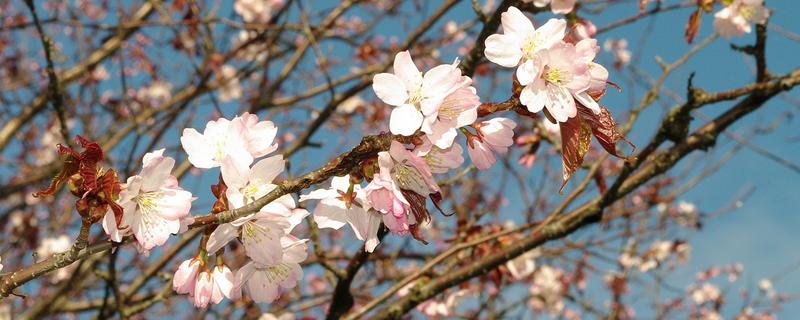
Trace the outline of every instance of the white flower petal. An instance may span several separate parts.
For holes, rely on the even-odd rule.
[[[390,131],[394,134],[409,136],[413,135],[421,126],[423,119],[423,115],[417,110],[415,106],[408,104],[404,104],[394,108],[390,117]]]
[[[392,74],[386,73],[381,73],[374,76],[372,87],[377,97],[387,104],[394,106],[400,106],[408,100],[408,93],[404,83],[400,78]]]

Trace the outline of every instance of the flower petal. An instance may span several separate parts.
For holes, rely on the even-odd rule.
[[[374,76],[372,87],[377,97],[387,104],[394,106],[400,106],[408,100],[408,93],[404,83],[400,78],[392,74],[386,73],[381,73]]]
[[[520,60],[522,57],[522,52],[520,49],[520,42],[514,37],[509,35],[493,34],[488,37],[485,42],[485,49],[484,53],[487,59],[492,62],[505,67],[514,67],[518,65]]]
[[[422,124],[423,116],[413,105],[408,104],[404,104],[393,109],[390,118],[390,131],[394,134],[409,136],[413,135]]]

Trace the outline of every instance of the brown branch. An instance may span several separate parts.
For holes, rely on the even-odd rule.
[[[512,259],[551,240],[562,238],[584,227],[601,221],[603,209],[651,179],[665,172],[692,151],[706,149],[715,143],[716,139],[723,130],[739,119],[761,107],[765,102],[780,92],[788,90],[800,84],[800,69],[796,69],[792,74],[772,83],[774,85],[763,91],[751,94],[717,118],[698,129],[681,143],[660,153],[654,160],[647,163],[622,183],[618,189],[610,189],[607,194],[595,198],[569,213],[554,221],[540,230],[536,230],[520,241],[499,250],[457,271],[441,275],[403,298],[375,314],[371,319],[398,319],[413,307],[448,288],[491,271],[507,261]]]

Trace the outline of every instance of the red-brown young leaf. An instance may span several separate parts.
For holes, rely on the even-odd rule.
[[[699,29],[701,21],[702,16],[702,12],[699,7],[693,12],[688,21],[686,25],[685,36],[687,43],[692,43]]]
[[[431,218],[426,206],[426,197],[410,190],[401,189],[401,192],[407,200],[409,202],[412,213],[415,217],[416,223],[409,226],[410,232],[415,239],[425,244],[428,244],[421,232],[418,226],[422,223],[430,222]]]
[[[604,106],[600,105],[600,113],[596,114],[589,109],[581,105],[577,105],[579,116],[590,126],[592,133],[603,148],[609,153],[619,158],[625,159],[627,158],[619,153],[616,148],[616,143],[621,140],[631,146],[634,151],[636,147],[622,135],[616,129],[617,124],[608,110]]]
[[[102,197],[109,206],[114,214],[115,220],[118,228],[120,227],[123,211],[122,207],[115,202],[117,200],[121,191],[121,185],[119,181],[117,173],[114,169],[110,169],[99,178],[100,184],[100,190],[102,193]]]
[[[64,158],[63,162],[64,162],[63,166],[56,176],[54,176],[49,185],[46,189],[33,193],[33,196],[38,198],[42,196],[51,195],[55,193],[59,186],[61,184],[74,174],[78,172],[80,164],[78,159],[74,157],[70,152],[62,153],[67,155],[61,156]],[[59,144],[59,151],[61,151],[61,147]],[[65,148],[71,151],[71,149]]]
[[[211,189],[212,193],[217,199],[212,207],[212,213],[217,214],[215,213],[223,212],[228,210],[227,199],[226,195],[227,187],[223,180],[223,179],[220,173],[218,185],[211,185]]]
[[[582,164],[585,156],[589,149],[592,133],[590,125],[586,123],[578,116],[570,118],[565,122],[559,122],[562,141],[562,163],[563,181],[559,192],[562,192],[567,182],[572,175]]]
[[[649,0],[639,0],[639,8],[640,14],[644,12],[647,7]]]

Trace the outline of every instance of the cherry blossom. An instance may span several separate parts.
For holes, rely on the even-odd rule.
[[[300,203],[309,200],[320,200],[314,211],[314,219],[320,228],[326,228],[339,229],[348,223],[358,239],[366,241],[365,246],[365,251],[372,252],[379,242],[377,235],[381,219],[380,215],[371,210],[366,192],[357,184],[351,186],[349,174],[342,177],[333,177],[331,181],[331,187],[327,189],[318,189],[300,197]]]
[[[228,267],[223,264],[215,266],[212,271],[213,287],[210,301],[215,304],[217,304],[221,302],[223,298],[232,299],[232,292],[234,284],[234,275]]]
[[[237,70],[233,66],[227,65],[223,65],[220,70],[219,81],[224,83],[219,92],[219,98],[221,102],[226,102],[238,99],[242,97],[243,91],[237,76]]]
[[[173,290],[179,294],[187,294],[190,296],[194,296],[195,285],[200,265],[202,263],[199,257],[194,257],[190,259],[183,261],[179,266],[173,277]]]
[[[510,68],[522,65],[517,71],[517,78],[522,79],[530,79],[535,76],[531,71],[541,65],[539,54],[563,40],[566,28],[566,21],[562,19],[550,19],[537,30],[532,23],[517,7],[512,6],[500,16],[504,34],[492,34],[485,41],[485,54],[488,60],[499,65]]]
[[[430,194],[440,192],[439,186],[433,178],[432,173],[425,159],[416,155],[404,147],[402,143],[396,141],[392,141],[389,152],[378,152],[378,161],[380,170],[386,170],[399,189],[409,190],[421,195],[426,196]]]
[[[469,136],[468,139],[468,146],[467,150],[470,158],[473,164],[477,168],[481,170],[485,170],[490,168],[496,162],[496,158],[490,146],[482,141],[478,136]]]
[[[270,265],[281,259],[280,239],[291,231],[309,213],[303,209],[296,209],[296,205],[291,195],[285,195],[260,208],[258,212],[242,217],[232,222],[219,225],[210,235],[206,248],[207,252],[215,252],[236,237],[240,237],[244,243],[245,253],[256,262],[266,265]],[[282,156],[278,155],[260,160],[251,168],[233,160],[230,156],[225,159],[221,168],[222,177],[227,186],[226,196],[232,209],[239,208],[265,195],[277,187],[270,182],[283,171],[284,165]]]
[[[590,107],[597,104],[587,92],[591,85],[592,75],[583,51],[579,53],[574,45],[567,43],[559,43],[541,55],[541,64],[535,66],[522,76],[517,72],[520,83],[525,86],[520,95],[520,102],[526,106],[530,112],[538,112],[546,107],[550,114],[559,122],[566,122],[570,118],[577,115],[576,100],[585,106]],[[599,112],[599,108],[594,112]]]
[[[246,142],[246,148],[254,158],[262,157],[277,150],[278,146],[274,141],[277,134],[277,128],[272,121],[259,121],[258,116],[247,112],[233,119],[242,123],[244,138]]]
[[[573,10],[577,0],[523,0],[523,2],[528,3],[533,3],[535,7],[543,8],[549,4],[551,7],[551,11],[556,14],[565,14],[569,13]]]
[[[604,51],[613,53],[614,59],[614,67],[619,69],[625,66],[630,62],[631,56],[631,52],[627,49],[628,43],[626,39],[607,39],[603,44]]]
[[[68,251],[72,245],[70,238],[66,235],[60,235],[56,237],[49,237],[42,240],[36,251],[37,261],[41,261],[50,257],[55,254]],[[76,263],[74,263],[66,267],[59,269],[53,273],[51,273],[52,277],[52,282],[56,282],[67,279],[75,271]]]
[[[530,288],[530,292],[533,298],[528,302],[532,309],[539,311],[546,311],[554,315],[559,314],[564,308],[563,294],[567,291],[561,278],[565,275],[562,270],[550,266],[544,265],[537,270],[534,275],[532,284]]]
[[[112,240],[118,242],[122,241],[122,236],[129,232],[133,234],[143,250],[148,251],[157,246],[163,245],[172,233],[178,233],[181,225],[181,219],[189,215],[193,198],[191,193],[178,186],[178,180],[170,174],[176,160],[163,155],[164,149],[145,154],[143,161],[143,167],[140,174],[128,178],[127,182],[123,185],[118,204],[124,209],[120,225],[122,229],[118,229],[113,212],[109,209],[103,220],[103,228]]]
[[[440,65],[422,74],[412,60],[408,51],[404,51],[397,54],[394,61],[394,73],[381,73],[374,76],[372,87],[379,99],[388,104],[395,107],[392,111],[390,118],[390,131],[395,134],[409,136],[415,133],[423,125],[424,114],[430,114],[438,110],[447,96],[456,90],[469,84],[465,82],[456,63],[449,65]]]
[[[424,136],[422,145],[418,146],[414,149],[414,154],[424,159],[432,173],[446,173],[448,170],[458,168],[464,162],[463,153],[463,148],[458,144],[453,144],[447,148],[441,148],[432,144],[428,138]]]
[[[370,183],[365,189],[366,197],[373,208],[383,214],[383,221],[387,228],[396,234],[403,235],[409,232],[409,225],[415,223],[408,200],[403,195],[387,169],[381,168],[380,172],[376,173]]]
[[[724,38],[729,39],[735,36],[741,36],[752,31],[751,23],[764,24],[769,16],[769,12],[764,6],[764,0],[733,0],[730,4],[715,14],[713,24],[716,31]]]
[[[535,259],[541,254],[541,250],[535,249],[527,252],[512,260],[508,261],[505,265],[508,270],[511,274],[513,278],[517,280],[521,280],[526,278],[532,274],[536,270],[536,266]]]
[[[243,121],[232,121],[222,118],[217,120],[208,122],[202,135],[193,128],[185,128],[180,139],[181,144],[188,155],[188,159],[196,168],[210,168],[222,166],[222,161],[229,155],[242,165],[249,166],[255,157],[248,151],[248,147],[245,138],[245,130]]]
[[[237,14],[241,15],[243,20],[248,23],[257,23],[264,24],[269,22],[272,16],[272,11],[283,4],[283,0],[236,0],[234,4],[234,10]]]
[[[477,135],[470,135],[468,138],[468,153],[475,166],[479,169],[484,170],[489,168],[497,161],[493,153],[505,154],[510,146],[514,143],[513,136],[513,130],[517,124],[511,119],[499,117],[478,123],[474,126],[477,131]]]
[[[307,258],[307,251],[306,240],[300,240],[290,236],[281,238],[283,251],[281,260],[271,264],[260,264],[254,261],[247,263],[235,273],[234,280],[233,298],[238,297],[243,289],[255,302],[272,302],[278,297],[281,289],[289,289],[294,288],[303,275],[303,270],[299,264]]]
[[[212,275],[208,270],[203,270],[196,276],[193,295],[189,295],[192,299],[194,306],[200,308],[206,308],[211,301],[214,288],[214,284],[213,280]]]
[[[437,109],[427,110],[422,110],[425,115],[421,130],[427,134],[426,137],[441,149],[445,149],[451,146],[457,134],[457,129],[468,125],[474,122],[477,118],[477,108],[480,104],[480,100],[474,87],[466,86],[472,81],[467,77],[462,77],[465,78],[463,86],[448,95]]]

